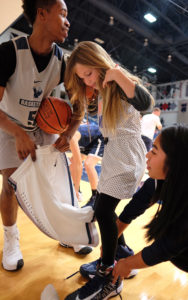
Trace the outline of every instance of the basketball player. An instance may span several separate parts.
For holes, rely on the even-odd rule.
[[[24,262],[19,245],[19,233],[16,225],[17,215],[17,204],[13,190],[8,183],[8,178],[30,153],[33,161],[37,160],[35,151],[36,145],[42,145],[55,143],[55,147],[60,151],[65,152],[69,147],[69,141],[79,125],[79,112],[74,109],[73,117],[70,126],[57,140],[57,136],[47,134],[38,129],[35,120],[36,115],[42,99],[49,95],[56,86],[63,81],[64,76],[65,64],[62,51],[55,42],[59,42],[63,43],[68,34],[70,24],[67,18],[67,6],[63,0],[23,0],[23,7],[24,13],[33,27],[33,32],[28,38],[24,37],[19,37],[5,43],[0,46],[0,149],[0,168],[3,178],[3,184],[0,204],[0,208],[4,231],[4,244],[2,260],[3,268],[9,271],[17,270],[23,267]]]
[[[70,148],[73,154],[70,159],[71,163],[70,168],[77,195],[78,196],[79,187],[82,173],[82,161],[84,161],[85,168],[90,184],[92,192],[92,195],[90,199],[90,205],[94,204],[94,200],[97,194],[98,176],[97,172],[95,168],[96,165],[102,158],[104,150],[104,139],[101,133],[97,124],[89,124],[81,124],[71,140],[70,144]]]

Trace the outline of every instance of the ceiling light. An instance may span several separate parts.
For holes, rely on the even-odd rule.
[[[104,40],[103,40],[99,38],[95,38],[94,40],[98,43],[100,44],[104,44]]]
[[[108,17],[110,18],[109,23],[110,26],[113,26],[114,24],[114,17],[112,16]]]
[[[171,62],[172,60],[172,55],[169,54],[167,60],[167,62]]]
[[[156,69],[152,67],[150,67],[146,70],[148,70],[148,72],[152,73],[156,73]]]
[[[135,31],[134,30],[133,28],[128,28],[128,32],[130,33]]]
[[[156,21],[157,20],[156,17],[149,13],[148,13],[144,15],[144,17],[148,22],[152,23]]]
[[[74,46],[77,46],[78,42],[78,39],[76,37],[74,40]]]
[[[148,45],[148,39],[146,37],[144,40],[144,46],[147,47]]]

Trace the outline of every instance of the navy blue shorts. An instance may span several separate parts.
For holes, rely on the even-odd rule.
[[[102,158],[104,150],[104,139],[99,129],[98,125],[94,124],[88,124],[90,125],[84,124],[83,124],[79,126],[78,131],[80,132],[81,136],[80,140],[79,141],[80,152],[85,155],[91,155]]]

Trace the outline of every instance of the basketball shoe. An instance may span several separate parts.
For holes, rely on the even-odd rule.
[[[81,265],[80,270],[80,274],[87,279],[92,278],[95,276],[97,269],[97,268],[100,264],[101,260],[100,258],[96,260],[87,264],[85,264]],[[133,250],[128,247],[129,246],[118,245],[115,260],[117,261],[121,259],[122,258],[126,258],[126,257],[134,255],[134,254]],[[135,269],[133,269],[129,275],[129,277],[125,279],[130,279],[137,275],[138,271]]]
[[[122,290],[123,286],[123,282],[122,282],[119,277],[115,284],[112,283],[113,279],[112,275],[112,271],[110,269],[110,274],[108,270],[109,269],[104,266],[100,266],[94,277],[95,278],[90,279],[84,286],[66,297],[65,300],[88,300],[92,299],[93,300],[97,300],[108,299],[117,295],[119,295]]]
[[[19,232],[17,227],[15,223],[13,226],[4,226],[4,244],[2,260],[2,264],[4,269],[8,271],[15,271],[20,269],[23,267],[24,263],[22,254],[20,250],[19,243]]]
[[[73,248],[74,252],[77,254],[82,255],[86,255],[90,253],[91,251],[92,253],[93,248],[91,246],[79,245],[68,245],[61,242],[60,241],[60,245],[66,248]]]

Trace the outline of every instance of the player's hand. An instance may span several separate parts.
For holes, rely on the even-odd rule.
[[[23,160],[30,154],[31,154],[31,158],[34,162],[36,159],[36,150],[35,152],[36,147],[35,143],[33,141],[25,131],[23,130],[24,131],[19,131],[19,134],[15,136],[16,149],[18,154],[18,157],[22,160]]]
[[[62,133],[60,137],[58,138],[54,144],[54,147],[61,152],[65,152],[69,150],[70,148],[70,137],[65,134]]]

